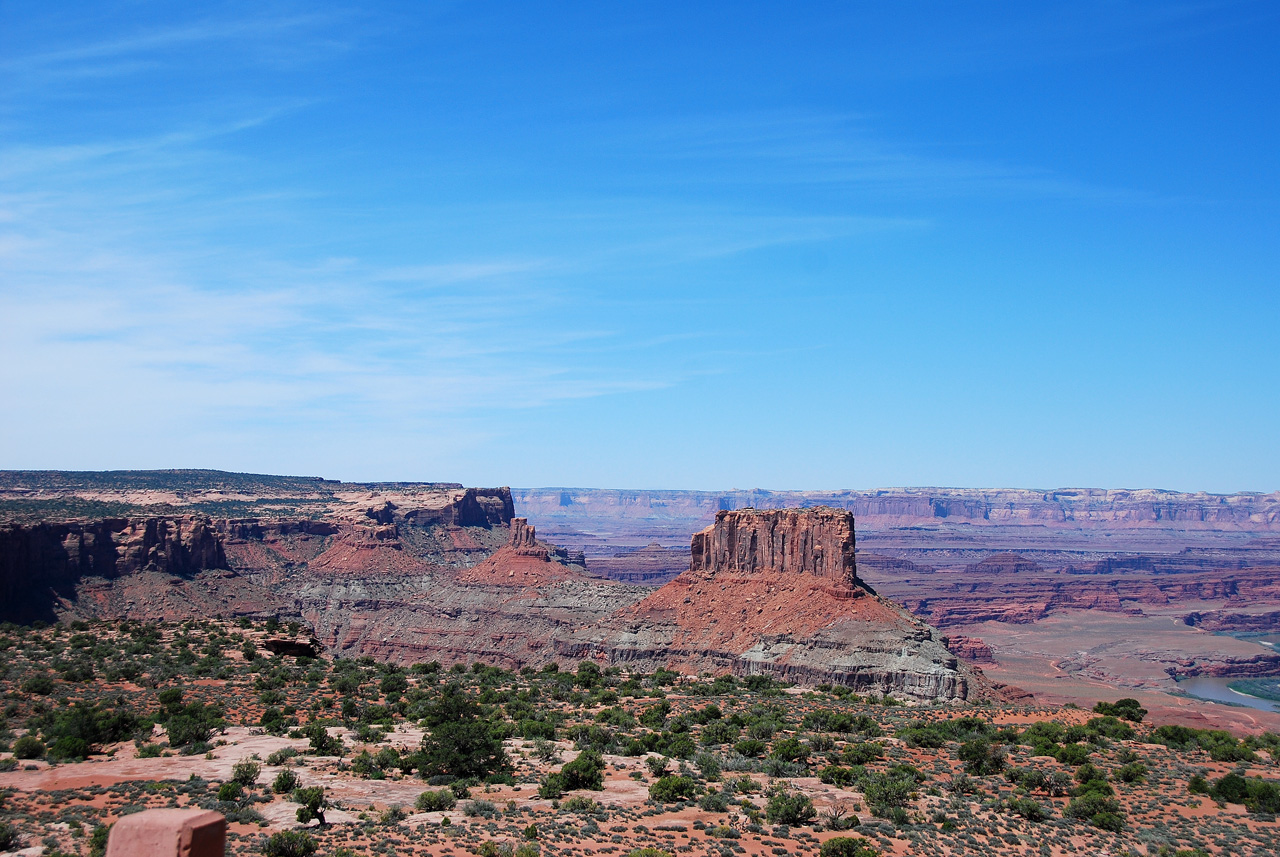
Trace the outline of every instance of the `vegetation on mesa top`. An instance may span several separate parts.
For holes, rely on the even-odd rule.
[[[518,673],[483,665],[420,664],[407,669],[366,659],[330,661],[263,656],[257,647],[264,630],[243,623],[123,624],[0,630],[0,679],[11,692],[0,727],[9,769],[41,757],[69,762],[134,741],[141,756],[207,752],[229,722],[252,726],[298,741],[260,761],[244,760],[225,783],[211,784],[198,799],[241,820],[254,820],[255,802],[288,797],[298,818],[325,823],[330,798],[322,786],[300,781],[293,767],[299,753],[348,777],[376,780],[418,777],[426,781],[415,806],[423,812],[460,812],[482,818],[502,812],[473,793],[484,784],[531,784],[540,796],[587,818],[612,811],[592,796],[605,787],[614,756],[645,757],[634,776],[648,778],[649,813],[687,807],[724,819],[709,836],[727,841],[744,832],[727,824],[733,811],[758,830],[816,825],[828,832],[881,823],[919,835],[959,836],[981,816],[1005,826],[1057,825],[1074,836],[1140,830],[1143,800],[1156,805],[1177,794],[1239,804],[1259,816],[1280,809],[1280,785],[1258,770],[1274,768],[1280,737],[1268,735],[1242,740],[1222,731],[1144,725],[1146,712],[1132,699],[1099,704],[1094,712],[1018,726],[998,725],[984,708],[904,707],[827,684],[798,695],[764,676],[686,679],[668,671],[633,676],[586,661],[570,673],[555,666]],[[815,776],[857,806],[815,804],[813,790],[795,778]],[[387,741],[396,726],[409,723],[423,727],[423,739],[405,748]],[[1175,775],[1174,759],[1201,766]],[[215,678],[226,685],[194,686],[197,678]],[[263,765],[280,768],[258,785]],[[856,810],[865,805],[873,820],[859,822]],[[522,737],[519,753],[504,741]],[[1213,763],[1230,767],[1203,775]]]

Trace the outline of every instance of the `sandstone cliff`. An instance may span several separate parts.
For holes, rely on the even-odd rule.
[[[200,471],[169,471],[153,473],[0,475],[0,618],[21,621],[70,617],[161,619],[244,615],[301,617],[314,628],[318,641],[335,653],[399,661],[491,662],[511,667],[542,664],[555,657],[551,641],[642,597],[645,590],[595,579],[586,574],[581,558],[541,541],[525,519],[515,517],[509,489],[473,489],[446,483],[357,484]],[[94,520],[93,512],[126,511],[131,516]]]

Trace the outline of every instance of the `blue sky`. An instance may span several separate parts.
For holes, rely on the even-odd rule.
[[[863,488],[901,485],[1154,487],[1219,491],[1280,489],[1278,122],[1280,7],[1268,2],[1185,3],[621,4],[3,3],[0,28],[0,468],[202,467],[360,479],[433,479],[485,484],[698,488]]]

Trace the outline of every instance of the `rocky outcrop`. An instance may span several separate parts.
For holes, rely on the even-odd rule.
[[[529,525],[526,518],[515,518],[510,522],[511,535],[509,546],[515,554],[546,560],[550,557],[548,548],[537,541],[535,528]]]
[[[994,652],[982,639],[960,635],[954,635],[943,638],[943,644],[958,657],[970,663],[995,663]]]
[[[749,511],[719,512],[714,525],[694,536],[690,569],[643,600],[614,614],[595,628],[584,629],[556,643],[556,651],[568,658],[589,657],[648,670],[661,666],[693,672],[711,671],[769,675],[805,683],[837,682],[865,693],[887,693],[916,700],[955,700],[967,698],[981,678],[947,650],[934,630],[896,605],[875,596],[858,583],[853,563],[854,533],[852,517],[846,511],[829,509]]]
[[[820,506],[814,509],[786,509],[762,511],[751,509],[718,512],[714,524],[692,537],[690,572],[694,574],[807,574],[844,586],[856,586],[854,519],[850,512]]]
[[[1258,613],[1252,613],[1217,611],[1194,611],[1184,617],[1185,624],[1216,633],[1269,634],[1280,632],[1280,611],[1270,611]]]
[[[54,522],[29,525],[11,524],[0,529],[0,612],[5,618],[21,621],[51,618],[54,600],[73,596],[76,585],[86,577],[115,579],[145,571],[190,578],[203,570],[228,568],[222,538],[207,519],[189,517],[116,519],[87,522]]]

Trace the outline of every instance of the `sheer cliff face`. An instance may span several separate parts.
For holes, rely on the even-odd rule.
[[[717,514],[715,524],[694,535],[691,547],[692,558],[690,571],[695,574],[805,574],[850,586],[856,585],[854,518],[849,511],[825,507],[803,510],[754,510],[722,511]]]

